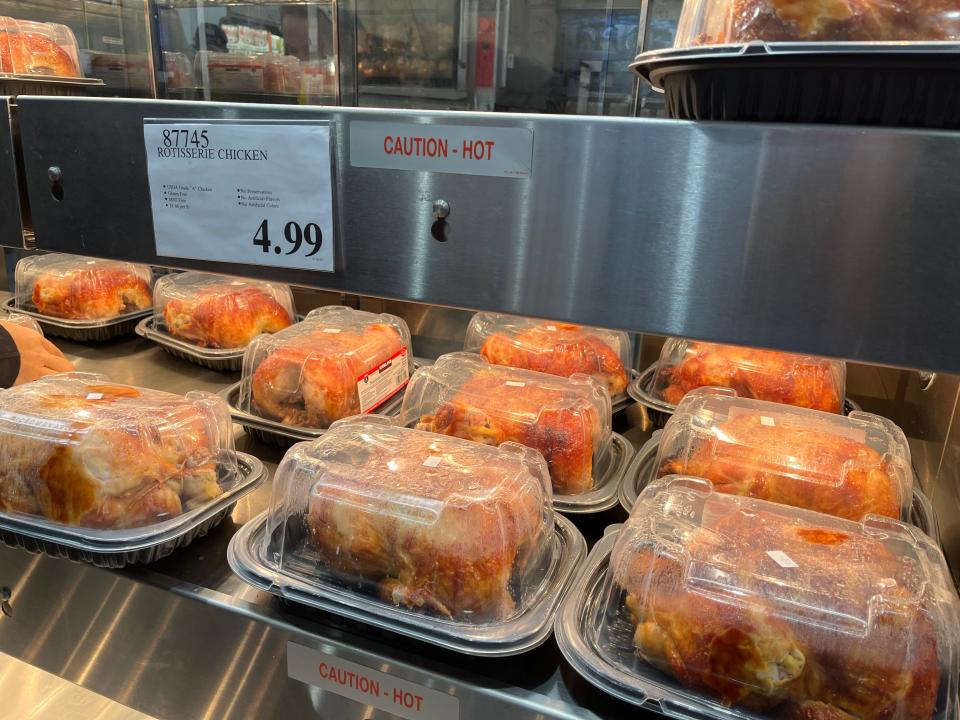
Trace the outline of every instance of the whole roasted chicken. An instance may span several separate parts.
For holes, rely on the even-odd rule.
[[[625,392],[627,381],[627,374],[619,354],[600,336],[587,328],[572,324],[541,322],[516,332],[496,331],[484,340],[479,351],[487,360],[495,364],[527,369],[564,377],[577,373],[590,375],[602,382],[612,397]]]
[[[536,569],[550,523],[550,494],[544,461],[531,450],[511,445],[498,449],[463,440],[359,419],[336,425],[319,440],[294,446],[278,471],[278,478],[292,472],[316,479],[310,491],[307,521],[311,542],[321,563],[353,583],[373,582],[381,598],[390,603],[460,621],[479,622],[506,619],[514,614],[529,573]]]
[[[230,282],[203,286],[194,292],[170,299],[163,307],[163,316],[167,330],[173,335],[202,347],[227,349],[245,347],[253,338],[262,333],[274,333],[290,326],[294,319],[290,310],[275,297],[274,293],[259,287],[246,285],[238,287]]]
[[[46,378],[0,392],[0,510],[32,514],[66,524],[94,528],[129,528],[167,520],[222,494],[217,466],[223,459],[222,429],[231,427],[226,406],[215,396],[194,392],[185,397],[113,383],[98,375],[71,373]]]
[[[714,386],[734,389],[740,397],[752,398],[837,413],[841,411],[844,398],[845,366],[839,361],[781,352],[671,338],[664,346],[659,369],[654,380],[654,389],[667,403],[678,404],[689,391],[699,387]]]
[[[890,456],[886,457],[861,441],[834,431],[774,420],[769,413],[753,412],[734,417],[719,424],[688,452],[674,455],[667,446],[662,451],[659,475],[681,474],[709,479],[718,492],[752,497],[820,512],[857,521],[869,513],[900,519],[909,505],[912,480],[905,464]]]
[[[477,355],[466,353],[456,353],[440,357],[434,365],[423,368],[416,373],[405,396],[402,416],[406,417],[409,409],[419,414],[417,428],[496,446],[508,440],[537,449],[547,461],[554,491],[562,495],[584,493],[594,488],[593,460],[610,439],[609,400],[600,384],[586,377],[574,380],[513,368],[490,365]],[[426,394],[438,399],[418,408],[409,407]],[[440,386],[435,394],[421,386],[429,384]]]
[[[940,553],[922,533],[907,528],[866,530],[861,525],[746,498],[666,490],[656,483],[643,494],[610,560],[615,582],[625,593],[626,606],[635,629],[634,642],[639,656],[682,683],[725,704],[771,717],[796,720],[931,720],[938,708],[943,658],[949,656],[957,603]]]
[[[399,363],[408,363],[405,340],[395,326],[383,322],[363,323],[352,325],[330,324],[321,319],[315,322],[309,318],[305,322],[271,338],[262,338],[249,348],[245,362],[244,376],[249,378],[250,406],[253,412],[269,419],[300,427],[325,428],[334,421],[362,411],[357,384],[366,372],[375,369],[394,358]],[[409,374],[403,373],[402,382],[406,382]]]
[[[16,74],[65,77],[82,77],[82,74],[70,54],[56,42],[40,33],[16,31],[3,28],[4,23],[0,21],[0,72]]]
[[[39,313],[55,317],[78,320],[95,320],[108,319],[150,308],[152,304],[152,294],[148,270],[141,272],[127,263],[113,263],[109,261],[98,261],[87,263],[80,259],[80,263],[70,268],[53,268],[48,271],[41,270],[35,277],[31,297],[33,305]]]
[[[960,39],[960,18],[955,0],[925,0],[918,2],[907,0],[751,0],[734,0],[728,3],[705,0],[707,21],[703,34],[694,40],[696,44],[739,43],[760,40],[769,42],[784,41],[939,41]]]

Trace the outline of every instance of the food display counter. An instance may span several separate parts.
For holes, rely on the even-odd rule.
[[[451,693],[458,700],[460,717],[556,718],[565,720],[620,717],[636,711],[598,692],[568,669],[551,640],[525,655],[503,658],[476,658],[436,649],[426,644],[320,612],[295,608],[249,586],[232,573],[226,561],[227,543],[242,524],[268,507],[272,486],[269,481],[237,504],[230,518],[187,550],[148,566],[111,571],[0,546],[0,585],[10,589],[11,617],[0,617],[0,650],[154,717],[267,717],[378,718],[390,715],[331,692],[322,692],[289,676],[289,643],[312,649],[329,668],[337,667],[344,689],[366,687],[367,683],[348,674],[364,667],[386,689],[389,682],[404,683],[404,691],[429,697],[431,692]],[[236,375],[206,370],[169,355],[147,339],[132,337],[97,346],[57,341],[80,371],[105,373],[114,381],[181,393],[194,390],[221,391]],[[248,438],[237,426],[237,448],[262,458],[272,474],[284,451]],[[619,520],[626,516],[620,509],[584,526],[591,537],[598,537],[605,522]],[[639,444],[645,436],[637,427],[629,434]]]

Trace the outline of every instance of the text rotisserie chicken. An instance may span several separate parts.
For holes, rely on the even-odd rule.
[[[842,362],[818,357],[671,338],[665,343],[654,382],[654,392],[669,404],[677,405],[690,390],[710,386],[732,388],[740,396],[837,413],[841,412],[845,387],[845,366]]]
[[[496,446],[507,441],[517,442],[539,451],[547,461],[554,490],[559,496],[589,492],[594,486],[593,462],[610,440],[610,401],[601,385],[590,377],[560,378],[542,373],[489,364],[476,354],[455,353],[440,357],[434,365],[422,368],[415,373],[406,393],[401,418],[417,421],[417,428]]]
[[[403,321],[392,316],[372,314],[347,308],[321,308],[322,312],[314,311],[304,322],[273,336],[259,338],[250,346],[244,359],[244,382],[241,392],[241,403],[244,409],[268,419],[299,427],[324,428],[341,418],[371,410],[401,389],[409,379],[409,334]],[[369,408],[361,396],[360,385],[373,393]],[[371,378],[368,373],[382,369],[380,376]],[[382,379],[382,386],[369,384]]]
[[[307,482],[309,493],[306,524],[319,563],[356,588],[374,583],[376,594],[388,603],[464,622],[484,622],[507,619],[521,607],[529,574],[537,572],[551,522],[549,481],[543,459],[532,450],[513,445],[497,448],[358,418],[334,425],[321,439],[293,447],[278,470],[277,478],[291,478],[292,488]]]
[[[25,258],[18,263],[16,274],[18,306],[25,307],[27,299],[40,314],[72,320],[106,320],[148,309],[152,304],[151,276],[149,268],[129,263],[106,260],[99,260],[62,254],[51,254]]]
[[[167,276],[158,281],[156,289],[157,305],[161,308],[164,325],[170,334],[201,347],[223,349],[246,347],[253,338],[262,333],[274,333],[290,326],[294,322],[292,298],[287,287],[191,272]]]
[[[909,447],[902,431],[887,419],[859,411],[847,417],[732,396],[727,393],[704,388],[687,395],[662,433],[658,457],[658,476],[681,474],[709,479],[718,492],[752,497],[816,511],[856,521],[871,513],[906,520],[911,506],[913,481]]]
[[[470,323],[464,348],[469,351],[477,351],[490,362],[565,377],[578,373],[590,375],[602,383],[612,397],[625,392],[627,381],[625,362],[628,358],[629,340],[625,334],[565,323],[550,322],[490,313],[478,313]]]
[[[0,510],[41,516],[64,524],[95,528],[131,528],[170,519],[223,493],[217,479],[219,464],[225,462],[225,435],[231,426],[225,405],[216,397],[202,393],[183,396],[111,383],[99,375],[74,373],[47,378],[0,392]]]
[[[924,534],[893,521],[877,528],[752,499],[711,494],[707,481],[673,477],[652,484],[641,496],[611,555],[610,566],[615,598],[624,597],[636,650],[645,661],[722,705],[786,720],[931,720],[938,710],[942,682],[950,682],[944,668],[955,664],[956,599],[942,555]]]

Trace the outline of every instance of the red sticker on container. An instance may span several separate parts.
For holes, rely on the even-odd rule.
[[[357,390],[362,413],[368,413],[373,411],[391,398],[405,386],[409,380],[408,348],[404,347],[384,363],[358,377],[357,382]]]

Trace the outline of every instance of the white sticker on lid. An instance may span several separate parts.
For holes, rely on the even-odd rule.
[[[338,657],[288,641],[287,648],[287,669],[289,677],[362,704],[373,707],[406,720],[459,720],[459,699],[454,696]]]
[[[323,333],[334,334],[338,334],[342,331],[341,330],[340,328],[323,328],[322,331]]]
[[[545,327],[547,331],[556,332],[558,328],[554,325],[546,325]]]
[[[505,384],[506,386],[515,387],[525,387],[526,383],[525,382],[511,381],[506,381]]]
[[[785,552],[778,550],[771,551],[765,553],[781,567],[787,569],[797,568],[799,567]]]
[[[384,363],[358,377],[357,382],[357,390],[362,413],[370,413],[392,397],[409,382],[409,365],[407,357],[408,349],[404,347]]]
[[[422,462],[423,466],[434,468],[438,467],[441,463],[442,457],[438,455],[428,457],[423,463]]]
[[[87,400],[99,400],[104,397],[103,393],[93,392],[95,393],[89,393],[85,396]]]
[[[772,417],[760,415],[760,421],[761,425],[771,427],[775,427],[775,422]]]

